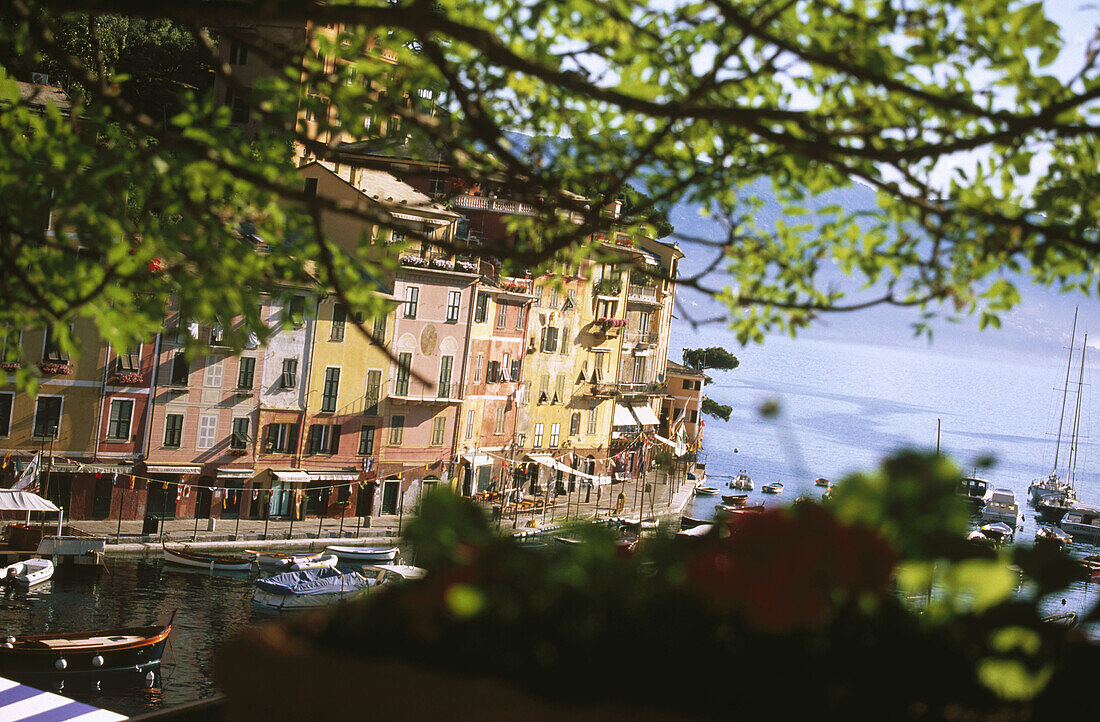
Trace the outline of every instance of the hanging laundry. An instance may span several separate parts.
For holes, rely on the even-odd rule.
[[[183,496],[183,487],[181,484],[177,484],[177,488],[176,501],[177,504],[182,500]]]

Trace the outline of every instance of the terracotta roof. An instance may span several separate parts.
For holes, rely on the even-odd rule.
[[[61,89],[57,87],[22,82],[18,82],[21,101],[32,107],[43,108],[48,104],[54,105],[67,112],[71,107],[71,102],[67,94]]]
[[[674,361],[668,358],[667,363],[666,372],[673,372],[679,375],[694,376],[704,378],[704,374],[696,370]]]

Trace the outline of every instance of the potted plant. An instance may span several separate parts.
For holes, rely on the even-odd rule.
[[[52,375],[70,375],[74,372],[67,362],[50,362],[44,361],[37,364],[39,369],[43,374]]]

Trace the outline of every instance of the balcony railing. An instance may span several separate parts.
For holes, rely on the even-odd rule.
[[[624,341],[629,344],[654,346],[658,345],[660,337],[658,333],[653,331],[642,331],[630,329],[624,335]]]
[[[647,381],[645,382],[622,382],[618,384],[618,388],[620,395],[627,396],[648,396],[659,395],[665,393],[665,384],[657,382]]]
[[[661,304],[657,297],[657,290],[656,286],[647,286],[632,284],[628,285],[627,301],[646,303],[658,305]]]
[[[389,396],[391,400],[399,402],[425,402],[448,403],[460,401],[463,397],[462,385],[457,382],[452,382],[441,385],[433,383],[426,384],[410,379],[406,385],[394,382],[392,391]]]
[[[453,200],[454,207],[471,210],[479,210],[510,214],[535,215],[535,209],[532,205],[520,202],[492,197],[465,194],[456,196]]]

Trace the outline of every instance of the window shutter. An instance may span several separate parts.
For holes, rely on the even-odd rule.
[[[289,426],[289,430],[287,444],[287,452],[292,454],[297,452],[298,444],[298,438],[300,425],[296,423]]]
[[[342,426],[338,425],[333,425],[329,427],[331,432],[330,449],[329,453],[334,455],[338,453]]]

